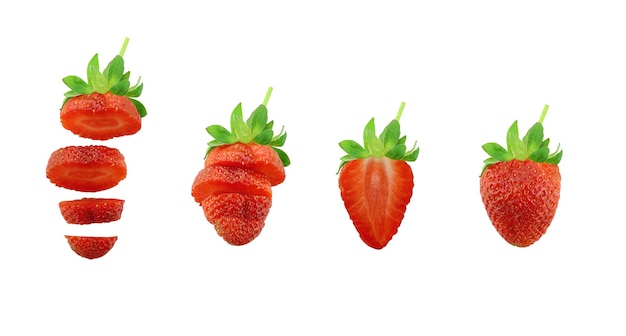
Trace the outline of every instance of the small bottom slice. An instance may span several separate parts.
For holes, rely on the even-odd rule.
[[[89,259],[94,259],[99,258],[107,254],[113,247],[117,239],[117,236],[105,237],[76,236],[75,236],[65,235],[69,245],[74,252],[80,256]]]

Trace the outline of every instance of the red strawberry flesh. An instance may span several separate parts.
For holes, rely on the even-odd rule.
[[[70,247],[77,255],[89,259],[94,259],[99,258],[107,254],[113,247],[117,240],[117,236],[107,237],[72,236],[66,234],[66,238]]]
[[[279,156],[270,146],[253,143],[244,144],[239,142],[234,144],[218,146],[212,149],[205,160],[205,168],[212,165],[216,165],[243,168],[251,169],[263,173],[268,179],[273,187],[281,183],[285,180],[285,170]]]
[[[339,175],[339,184],[342,198],[346,208],[362,240],[369,246],[376,249],[381,249],[386,246],[391,239],[397,232],[403,218],[407,206],[412,196],[413,182],[413,176],[411,168],[405,161],[371,157],[364,159],[359,159],[348,162],[342,168]]]
[[[271,197],[272,195],[271,186],[269,180],[262,173],[248,169],[213,165],[202,169],[197,175],[192,186],[192,195],[197,203],[201,204],[201,202],[209,196],[224,193],[240,193],[248,195],[257,195]]]

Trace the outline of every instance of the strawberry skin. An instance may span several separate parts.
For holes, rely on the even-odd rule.
[[[561,178],[559,167],[555,164],[539,163],[528,160],[523,161],[513,160],[494,164],[486,168],[480,179],[480,193],[489,218],[497,231],[506,241],[515,246],[526,247],[531,245],[540,239],[545,233],[555,216],[560,196]]]
[[[62,126],[66,129],[81,137],[97,140],[107,140],[117,137],[135,134],[141,129],[142,119],[136,107],[127,96],[120,96],[107,92],[103,94],[95,92],[85,95],[81,95],[68,99],[61,109],[60,118]]]
[[[46,176],[54,185],[64,188],[77,191],[88,192],[95,192],[109,189],[117,185],[121,181],[126,178],[127,169],[124,157],[118,149],[99,145],[89,145],[87,146],[70,146],[58,149],[52,153],[46,168]]]
[[[208,154],[205,160],[205,168],[214,165],[234,167],[251,169],[262,173],[267,177],[271,184],[271,186],[275,186],[284,182],[286,174],[284,166],[279,156],[271,146],[265,145],[260,145],[252,142],[247,144],[238,142],[233,144],[219,146],[212,149]]]
[[[271,197],[256,195],[249,195],[238,193],[223,193],[217,195],[209,196],[202,202],[202,206],[206,219],[213,224],[218,235],[224,239],[227,243],[237,246],[244,245],[255,239],[260,233],[263,228],[272,203]]]
[[[201,204],[201,202],[209,196],[229,192],[240,193],[250,195],[259,195],[268,197],[272,196],[271,186],[267,178],[261,173],[249,169],[220,166],[210,166],[201,170],[197,175],[192,186],[192,195],[197,203]]]
[[[104,223],[116,221],[120,219],[122,214],[123,208],[125,201],[120,199],[108,198],[81,198],[83,199],[69,200],[59,202],[59,206],[62,216],[68,224],[83,224]]]
[[[344,165],[339,174],[339,185],[342,198],[347,211],[362,240],[369,246],[376,249],[381,249],[386,246],[391,239],[396,234],[404,216],[407,206],[410,201],[414,184],[412,171],[407,162],[399,160],[392,160],[386,157],[378,158],[371,157],[364,159],[359,159],[348,162]]]
[[[105,237],[74,236],[66,235],[66,238],[71,249],[79,256],[89,259],[94,259],[99,258],[107,254],[113,247],[117,240],[117,236]]]

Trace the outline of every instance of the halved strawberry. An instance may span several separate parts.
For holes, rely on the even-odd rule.
[[[240,193],[248,195],[259,195],[268,197],[272,196],[271,186],[267,178],[262,173],[244,168],[221,166],[214,165],[202,169],[196,177],[192,186],[192,195],[199,204],[209,196],[224,193]]]
[[[268,215],[272,202],[271,197],[256,195],[249,195],[238,193],[224,193],[216,195],[209,196],[202,202],[202,206],[205,216],[210,223],[214,224],[215,229],[220,236],[227,242],[232,245],[243,245],[249,243],[258,236],[264,226],[264,222]]]
[[[260,145],[253,142],[246,144],[238,142],[237,143],[219,146],[212,149],[208,154],[205,160],[205,167],[215,165],[244,168],[254,170],[263,173],[268,179],[272,186],[280,184],[285,180],[285,168],[279,156],[274,149],[266,145]]]
[[[116,221],[120,219],[122,214],[123,208],[125,201],[120,199],[110,198],[81,198],[83,199],[69,200],[59,202],[59,206],[62,216],[68,224],[83,224],[104,223]]]
[[[46,176],[54,185],[64,188],[77,191],[90,192],[102,191],[111,188],[115,186],[126,177],[127,169],[124,157],[118,149],[100,145],[90,145],[86,146],[70,146],[58,149],[52,153],[46,168]]]
[[[376,249],[381,249],[387,245],[392,238],[396,234],[405,214],[406,208],[411,199],[414,185],[412,171],[408,163],[416,160],[420,149],[415,146],[407,152],[405,144],[406,136],[400,137],[400,128],[399,119],[405,106],[403,102],[395,119],[392,120],[377,138],[373,117],[367,124],[364,131],[364,147],[352,140],[346,140],[339,143],[340,147],[345,150],[348,154],[341,158],[339,174],[339,185],[341,196],[347,211],[361,239],[369,246]]]
[[[113,247],[117,240],[117,236],[105,237],[76,236],[75,236],[65,235],[69,245],[74,252],[80,256],[89,259],[94,259],[99,258],[107,254]]]
[[[97,54],[94,55],[87,66],[87,82],[77,76],[67,76],[62,80],[71,90],[65,93],[65,98],[61,109],[60,116],[62,126],[81,137],[97,140],[106,140],[116,137],[135,134],[141,129],[142,117],[146,116],[146,110],[143,104],[135,99],[141,95],[144,85],[139,81],[132,87],[129,82],[130,72],[124,72],[124,64],[123,55],[128,43],[127,37],[121,50],[101,73]]]

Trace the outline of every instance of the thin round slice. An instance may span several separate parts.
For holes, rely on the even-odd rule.
[[[75,236],[65,235],[69,245],[76,254],[87,259],[94,259],[99,258],[107,254],[113,247],[117,240],[117,236],[104,237],[82,236]]]
[[[69,200],[59,202],[59,206],[62,216],[68,224],[88,224],[113,222],[119,220],[121,217],[125,201],[120,199],[110,198],[81,198],[83,199]]]

